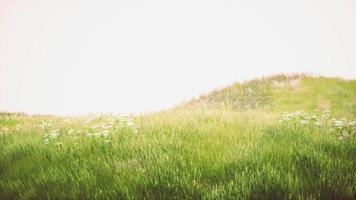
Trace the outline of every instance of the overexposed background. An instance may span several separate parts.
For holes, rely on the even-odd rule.
[[[189,0],[125,0],[0,0],[0,111],[59,114],[71,115],[92,112],[144,112],[167,108],[215,88],[259,76],[283,72],[306,72],[322,75],[356,78],[356,0],[248,0],[242,1],[230,0],[203,1]]]

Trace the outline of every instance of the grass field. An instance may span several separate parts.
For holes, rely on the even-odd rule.
[[[236,84],[213,92],[182,104],[172,109],[150,114],[129,116],[108,114],[104,115],[90,115],[79,117],[29,116],[22,114],[0,113],[0,199],[351,199],[356,199],[356,81],[321,77],[317,78],[304,75],[278,75]]]

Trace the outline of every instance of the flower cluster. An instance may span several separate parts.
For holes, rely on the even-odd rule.
[[[338,135],[338,139],[341,140],[348,140],[352,138],[356,138],[356,120],[352,121],[347,121],[346,119],[342,118],[343,119],[338,119],[332,118],[331,114],[328,110],[320,114],[319,115],[318,110],[313,111],[315,112],[310,113],[299,111],[288,113],[284,113],[280,119],[279,118],[279,122],[287,122],[298,123],[302,125],[313,125],[326,128],[330,133],[335,133]]]
[[[356,120],[348,122],[344,119],[336,120],[337,119],[332,119],[333,125],[332,123],[332,128],[329,130],[338,133],[338,139],[343,141],[348,140],[352,138],[356,138]]]
[[[299,123],[303,125],[306,124],[310,124],[312,123],[316,125],[320,125],[320,120],[318,120],[318,116],[314,113],[310,113],[304,112],[301,110],[302,111],[298,111],[289,113],[286,112],[284,113],[279,121],[284,122],[295,122]]]
[[[83,121],[79,121],[79,126],[71,126],[70,130],[61,129],[64,134],[66,131],[66,135],[70,136],[74,136],[76,138],[83,136],[91,138],[95,138],[102,139],[106,145],[112,142],[112,138],[113,134],[121,131],[128,130],[137,133],[138,131],[136,124],[134,122],[133,118],[127,115],[94,115],[84,119]],[[60,134],[58,129],[47,131],[51,128],[53,128],[50,123],[43,121],[41,125],[43,129],[48,132],[48,133],[44,135],[44,143],[49,144],[53,140],[57,138]],[[66,119],[64,125],[69,126],[73,121]]]
[[[52,130],[48,133],[44,135],[44,141],[42,141],[46,144],[50,144],[49,143],[54,140],[60,136],[60,131],[57,129],[53,130]]]

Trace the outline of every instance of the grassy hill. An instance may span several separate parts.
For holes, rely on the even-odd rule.
[[[237,83],[225,88],[216,90],[206,95],[202,95],[200,98],[186,102],[179,108],[194,109],[219,109],[239,111],[255,109],[267,111],[280,112],[291,112],[297,110],[304,110],[310,112],[316,109],[321,110],[332,110],[335,115],[340,116],[346,116],[352,118],[356,118],[356,80],[346,80],[339,78],[315,77],[309,76],[302,74],[284,75],[282,74],[248,81],[244,83]]]
[[[250,199],[356,199],[356,82],[336,78],[314,77],[303,75],[278,75],[254,80],[217,90],[169,110],[146,115],[135,116],[113,115],[91,115],[80,117],[28,116],[23,114],[5,113],[0,114],[0,199]]]

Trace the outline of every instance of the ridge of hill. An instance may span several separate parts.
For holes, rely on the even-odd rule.
[[[217,89],[207,94],[202,95],[198,98],[185,102],[177,107],[177,109],[222,109],[239,111],[253,109],[262,109],[267,111],[280,112],[289,112],[297,110],[313,111],[314,110],[331,110],[335,115],[353,118],[356,117],[356,80],[346,80],[341,78],[329,77],[316,77],[304,74],[280,74],[247,81],[243,83],[235,83],[227,87],[221,89]]]

